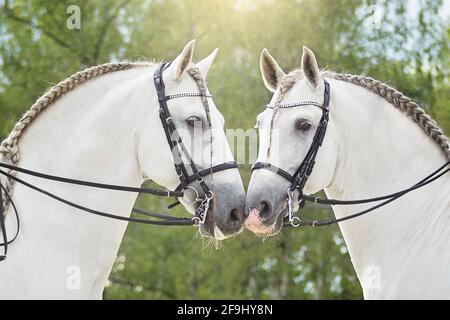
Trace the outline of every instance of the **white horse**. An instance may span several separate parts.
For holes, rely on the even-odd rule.
[[[315,101],[321,105],[324,98],[324,78],[329,82],[331,89],[330,118],[324,141],[318,152],[314,169],[305,186],[304,193],[311,194],[323,189],[329,198],[340,199],[360,199],[388,194],[410,187],[447,162],[450,158],[448,140],[432,119],[415,103],[394,89],[378,81],[367,77],[320,72],[314,54],[304,46],[301,68],[286,75],[266,49],[262,51],[261,69],[264,82],[267,88],[274,93],[271,104],[286,104],[302,101]],[[368,214],[339,224],[363,290],[365,299],[450,298],[450,173],[433,182]],[[260,148],[257,161],[271,163],[292,175],[300,165],[310,145],[323,111],[316,106],[309,105],[295,108],[282,108],[273,119],[274,110],[268,108],[257,117],[260,136]],[[286,191],[290,183],[279,175],[268,170],[258,170],[253,172],[247,194],[246,207],[251,212],[246,222],[247,228],[258,234],[271,235],[280,231],[287,208]],[[341,218],[374,205],[366,204],[354,206],[333,206],[335,217]],[[272,123],[272,141],[269,140]]]
[[[174,168],[174,160],[159,117],[159,105],[152,74],[159,65],[152,63],[124,63],[98,66],[79,73],[59,84],[38,100],[3,144],[3,153],[19,135],[20,161],[15,164],[21,167],[59,176],[105,183],[138,187],[148,178],[170,190],[176,188],[180,181]],[[21,232],[17,240],[10,246],[8,258],[0,264],[0,299],[24,298],[29,299],[72,299],[101,298],[106,283],[127,226],[126,222],[91,215],[65,205],[16,183],[12,195],[21,219]],[[205,181],[215,194],[214,205],[200,231],[204,235],[222,239],[242,230],[245,193],[238,169],[231,169],[205,177]],[[138,194],[106,190],[100,190],[29,177],[19,173],[18,177],[48,191],[81,205],[128,217]],[[198,82],[188,72],[196,67],[204,79],[218,49],[195,66],[192,62],[195,41],[191,41],[163,74],[167,95],[199,91]],[[223,128],[225,121],[213,102],[209,99],[213,140],[211,145],[207,126],[203,126],[201,145],[204,152],[191,153],[195,164],[201,169],[233,160]],[[194,123],[206,123],[206,111],[200,97],[182,97],[167,102],[177,128],[188,150],[193,148]],[[11,205],[5,217],[9,239],[13,236],[16,226]],[[189,212],[194,213],[197,205],[191,204],[193,191],[180,200]],[[2,175],[1,180],[4,186],[7,180]],[[0,161],[7,162],[6,154]],[[199,191],[198,185],[192,184]]]

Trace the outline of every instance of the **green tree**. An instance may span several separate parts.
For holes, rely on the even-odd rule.
[[[14,123],[20,113],[26,110],[47,88],[83,68],[112,60],[124,45],[124,35],[120,30],[124,12],[123,8],[131,1],[118,2],[113,0],[91,1],[56,1],[50,2],[42,0],[20,0],[16,1],[0,0],[0,102],[2,113],[0,120],[0,136],[5,136]],[[80,5],[82,22],[80,30],[71,30],[66,27],[66,21],[69,16],[66,12],[68,6],[73,4]]]
[[[337,71],[368,75],[387,82],[425,105],[446,131],[450,133],[450,79],[449,20],[441,15],[442,1],[420,0],[414,8],[406,1],[364,0],[347,1],[307,0],[262,1],[250,0],[209,1],[205,0],[123,1],[103,0],[54,1],[32,0],[0,0],[0,136],[5,136],[19,116],[50,86],[83,68],[108,61],[142,59],[171,59],[178,53],[182,45],[193,38],[197,39],[196,59],[201,59],[218,46],[221,50],[207,81],[216,103],[226,118],[228,128],[252,128],[256,117],[270,97],[263,85],[259,71],[259,55],[263,47],[268,48],[287,72],[300,65],[301,44],[307,44],[317,55],[320,65]],[[362,294],[341,234],[336,226],[320,229],[284,230],[279,236],[269,239],[257,238],[246,232],[215,246],[215,242],[197,238],[192,228],[160,228],[130,224],[105,293],[105,298],[199,299],[230,298],[254,299],[361,298]],[[66,29],[67,7],[73,3],[81,8],[81,30]],[[137,206],[166,210],[167,202],[140,197]],[[309,209],[304,214],[313,217],[325,217],[333,213],[328,210]],[[248,164],[240,169],[244,180],[248,182],[250,173]],[[177,208],[173,214],[182,215],[184,210]]]

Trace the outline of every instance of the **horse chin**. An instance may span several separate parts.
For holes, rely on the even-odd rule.
[[[201,225],[199,229],[200,234],[202,237],[211,238],[215,239],[220,241],[230,237],[234,235],[233,234],[229,234],[229,235],[223,233],[213,222],[209,223],[205,220],[205,224]]]
[[[274,236],[280,233],[282,229],[285,215],[286,215],[287,211],[286,209],[283,209],[278,215],[275,220],[271,227],[271,234],[267,236]]]
[[[223,233],[215,224],[214,227],[214,238],[218,240],[223,240],[229,237],[231,236],[229,234],[228,236]]]
[[[211,238],[215,238],[215,229],[216,227],[214,221],[210,218],[209,214],[206,218],[204,223],[199,226],[199,232],[202,237]]]

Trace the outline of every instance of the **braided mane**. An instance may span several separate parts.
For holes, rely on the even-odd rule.
[[[68,92],[88,81],[106,74],[118,71],[131,69],[136,67],[152,65],[148,63],[140,63],[125,62],[121,63],[109,63],[93,67],[80,71],[57,84],[50,89],[34,103],[16,124],[8,136],[0,146],[0,154],[5,155],[8,160],[14,165],[18,164],[20,157],[18,141],[24,132],[31,124],[44,110],[62,97]],[[14,180],[8,178],[5,187],[7,194],[11,194],[14,184]],[[5,196],[2,204],[6,212],[9,202]],[[14,170],[9,173],[15,176],[17,174]]]
[[[426,133],[441,149],[450,161],[450,144],[448,139],[442,130],[426,111],[417,103],[397,90],[378,80],[364,76],[348,74],[343,74],[326,71],[321,73],[323,78],[329,78],[346,82],[365,88],[383,98],[389,102],[395,107],[404,113]],[[298,69],[291,72],[282,79],[279,88],[279,96],[277,97],[276,106],[284,99],[288,91],[294,86],[296,82],[304,77],[302,71]],[[274,121],[276,114],[278,108],[275,108],[272,118],[272,126]]]
[[[69,92],[88,81],[113,72],[127,70],[139,67],[147,67],[156,65],[155,63],[149,62],[120,62],[118,63],[108,63],[88,68],[78,72],[62,81],[48,90],[45,94],[38,99],[22,117],[16,124],[6,139],[0,144],[0,156],[4,155],[13,165],[17,165],[20,159],[19,141],[24,132],[44,110]],[[203,95],[202,101],[206,109],[209,123],[210,123],[209,106],[205,97],[207,89],[205,81],[197,68],[191,67],[188,71],[189,75],[193,78]],[[11,194],[15,180],[8,178],[4,186],[7,194]],[[2,205],[3,205],[5,212],[9,204],[8,198],[4,196]],[[8,172],[14,176],[18,173],[14,171]]]

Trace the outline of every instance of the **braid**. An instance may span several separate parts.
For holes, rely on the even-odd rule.
[[[335,79],[351,83],[367,89],[377,94],[385,99],[397,108],[406,114],[434,141],[438,144],[449,160],[450,160],[450,146],[449,141],[442,130],[426,111],[417,103],[397,90],[382,82],[369,77],[346,74],[335,74],[327,73]]]
[[[30,125],[45,109],[67,93],[85,82],[103,75],[117,71],[126,70],[141,66],[149,66],[149,63],[139,63],[123,62],[121,63],[109,63],[89,68],[79,72],[62,81],[53,87],[37,100],[16,124],[10,134],[0,145],[0,154],[4,154],[13,165],[17,165],[20,159],[19,146],[19,141],[24,132]],[[11,194],[14,184],[14,180],[7,178],[5,185],[5,189],[8,194]],[[8,205],[7,197],[3,197],[3,204],[5,213]],[[18,173],[11,171],[9,173],[14,176]]]
[[[357,75],[336,73],[335,72],[322,72],[322,76],[350,83],[365,88],[374,93],[384,98],[395,107],[407,115],[436,143],[437,143],[448,159],[450,160],[450,143],[443,131],[425,110],[417,103],[397,90],[380,81],[369,77]],[[271,121],[270,140],[271,141],[273,125],[275,121],[275,117],[277,113],[277,107],[284,98],[287,92],[293,87],[296,82],[304,77],[301,70],[296,69],[283,78],[279,87],[279,92]]]

